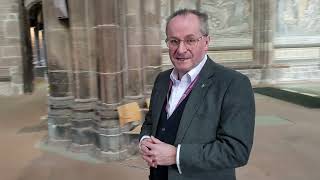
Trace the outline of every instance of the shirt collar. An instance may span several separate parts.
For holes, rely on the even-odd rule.
[[[186,73],[182,78],[181,76],[181,80],[186,78],[183,78],[186,76],[187,77],[186,80],[187,78],[188,83],[192,82],[197,76],[200,72],[204,65],[207,59],[207,55],[205,55],[199,64]],[[172,81],[175,85],[175,83],[180,80],[178,80],[178,74],[176,69],[174,68],[170,75],[171,82]]]

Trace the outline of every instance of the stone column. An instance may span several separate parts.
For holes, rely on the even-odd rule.
[[[11,29],[13,32],[18,31],[20,30],[20,33],[16,35],[20,35],[21,41],[21,52],[17,51],[20,53],[16,52],[18,56],[21,54],[22,56],[22,61],[23,67],[22,69],[18,68],[16,73],[18,73],[23,76],[23,85],[24,93],[29,93],[33,92],[34,87],[33,82],[34,75],[33,74],[33,65],[32,50],[30,32],[30,27],[28,18],[27,11],[24,5],[24,1],[17,1],[19,4],[19,21],[20,27],[15,27],[18,29],[16,30]],[[21,79],[16,77],[16,78],[12,80],[15,81],[19,79]]]
[[[254,2],[253,14],[254,20],[253,18],[254,23],[253,46],[254,46],[253,55],[255,63],[262,67],[261,78],[262,82],[270,78],[270,66],[274,58],[274,40],[275,24],[276,4],[276,0],[258,0]]]
[[[72,109],[73,111],[71,123],[72,124],[71,131],[72,149],[79,151],[86,151],[91,149],[94,141],[91,127],[92,126],[95,104],[97,99],[96,69],[95,40],[95,25],[94,2],[90,0],[69,0],[70,21],[72,54],[73,84],[73,92],[75,99]]]
[[[142,8],[141,0],[126,0],[126,32],[127,51],[126,66],[126,70],[124,78],[124,91],[127,101],[137,100],[141,100],[143,97],[143,74],[142,70],[143,66],[142,58],[143,54],[143,38],[142,15]]]
[[[0,95],[16,95],[23,94],[26,87],[23,82],[27,80],[27,83],[31,83],[29,77],[25,80],[23,74],[24,62],[27,63],[28,58],[25,54],[26,47],[24,47],[24,42],[25,32],[22,32],[24,26],[25,14],[25,9],[22,7],[24,2],[16,1],[0,0],[0,65]],[[28,89],[32,90],[32,83]],[[31,64],[26,64],[28,67]],[[27,75],[31,75],[30,73]]]
[[[98,116],[95,123],[97,154],[100,159],[113,160],[117,160],[125,158],[127,153],[127,149],[123,142],[123,137],[119,125],[118,115],[116,109],[117,106],[122,102],[123,98],[123,60],[122,50],[124,46],[121,29],[120,19],[123,9],[123,0],[96,0],[96,4],[95,6],[97,21],[96,27],[97,33],[97,62],[98,70],[97,74],[98,78],[98,90],[99,104],[97,108],[97,114]]]
[[[48,66],[49,92],[49,101],[48,124],[49,142],[56,143],[70,143],[70,131],[71,123],[70,121],[72,112],[71,107],[74,97],[72,96],[71,85],[71,57],[70,38],[69,25],[67,21],[58,20],[55,10],[54,5],[52,0],[43,0],[43,8],[45,28],[45,34],[47,42],[47,52]]]
[[[41,66],[41,61],[40,63],[41,57],[40,51],[39,40],[39,32],[38,27],[36,27],[33,29],[34,39],[34,54],[35,52],[34,56],[36,56],[36,57],[32,59],[36,60],[36,66]]]
[[[161,70],[161,29],[160,31],[161,23],[161,19],[160,12],[161,2],[157,0],[142,0],[143,13],[142,17],[143,31],[143,51],[142,55],[143,73],[143,90],[145,95],[148,96],[152,93],[151,92],[155,78]]]

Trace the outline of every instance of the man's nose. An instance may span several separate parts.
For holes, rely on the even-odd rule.
[[[184,41],[180,41],[179,46],[178,44],[177,52],[180,53],[185,53],[187,51],[187,47],[185,45]]]

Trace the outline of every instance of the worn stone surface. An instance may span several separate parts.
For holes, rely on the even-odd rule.
[[[52,141],[59,140],[70,140],[71,138],[70,127],[71,129],[71,124],[67,123],[62,125],[54,124],[52,124],[48,123],[48,132],[49,140],[54,140]]]
[[[23,74],[21,69],[22,65],[21,41],[21,29],[19,23],[18,14],[19,16],[18,2],[13,0],[0,0],[0,60],[0,69],[10,69],[10,67],[19,67],[19,72],[15,73],[10,73],[8,78],[6,78],[8,82],[0,91],[0,95],[17,95],[23,93]]]
[[[71,139],[72,143],[81,145],[92,144],[93,144],[94,140],[93,137],[93,133],[90,127],[84,127],[80,128],[74,126],[70,129]]]

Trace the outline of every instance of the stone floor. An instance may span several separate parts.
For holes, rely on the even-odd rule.
[[[46,115],[46,91],[47,89],[45,84],[40,84],[34,94],[12,97],[0,97],[0,143],[1,147],[0,160],[0,180],[82,180],[93,179],[124,180],[128,179],[135,180],[140,180],[147,179],[148,170],[143,161],[137,156],[122,162],[103,163],[93,159],[85,155],[69,153],[59,150],[47,149],[41,146],[41,141],[47,136],[46,123],[42,117]],[[320,180],[320,157],[319,153],[320,145],[320,109],[311,109],[256,94],[257,116],[254,147],[251,158],[248,165],[237,170],[238,180]]]

